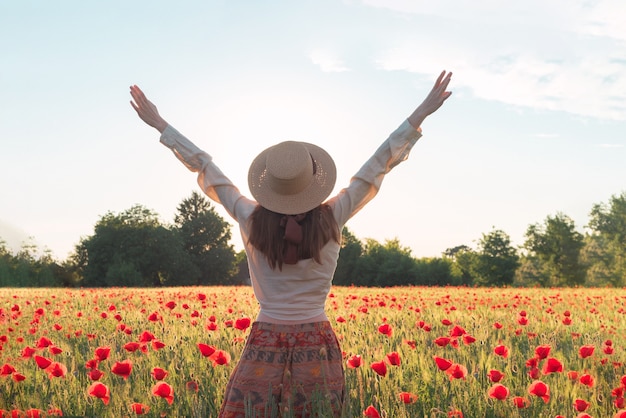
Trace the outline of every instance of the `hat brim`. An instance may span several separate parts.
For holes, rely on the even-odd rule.
[[[304,142],[299,142],[306,147],[312,157],[315,164],[315,173],[309,186],[297,193],[288,195],[278,194],[270,188],[266,180],[266,165],[267,153],[273,148],[271,147],[261,152],[252,162],[248,174],[248,184],[252,195],[259,204],[265,208],[274,212],[289,215],[305,213],[320,205],[330,194],[334,187],[336,179],[336,166],[331,156],[322,148],[316,145]]]

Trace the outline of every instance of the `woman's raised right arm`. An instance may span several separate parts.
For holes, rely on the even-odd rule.
[[[165,121],[160,115],[155,105],[149,101],[138,86],[134,85],[129,88],[134,101],[130,102],[140,118],[148,125],[158,130],[161,134],[160,142],[171,150],[175,155],[190,171],[198,173],[198,183],[206,195],[216,202],[222,204],[234,219],[239,220],[240,216],[245,216],[253,205],[248,199],[243,197],[239,191],[214,163],[212,157],[207,153],[199,148]]]

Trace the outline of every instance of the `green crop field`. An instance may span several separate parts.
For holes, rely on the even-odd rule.
[[[346,417],[626,417],[624,394],[626,387],[626,291],[621,289],[527,289],[403,287],[390,289],[333,287],[326,309],[344,351],[348,395]],[[259,308],[249,287],[192,287],[188,288],[131,289],[0,289],[0,407],[3,416],[66,416],[119,417],[141,415],[159,417],[216,417],[227,380],[242,350],[250,325]]]

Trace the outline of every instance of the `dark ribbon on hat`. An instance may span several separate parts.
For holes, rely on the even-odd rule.
[[[306,213],[302,214],[292,215],[286,215],[281,218],[280,226],[284,228],[284,239],[287,243],[283,256],[283,262],[286,264],[295,264],[299,261],[298,254],[298,247],[303,238],[303,229],[300,222],[304,220],[306,216]]]

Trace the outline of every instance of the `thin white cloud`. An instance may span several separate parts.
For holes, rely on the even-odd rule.
[[[560,137],[560,135],[555,133],[538,133],[532,136],[536,137],[534,138],[547,139],[554,139]]]
[[[350,71],[350,69],[344,65],[342,61],[336,57],[335,57],[333,53],[327,50],[318,49],[311,52],[309,56],[313,64],[318,66],[323,72],[341,72]]]
[[[604,144],[600,144],[600,147],[605,148],[623,148],[624,146],[624,144],[610,144],[606,143]]]
[[[601,0],[590,2],[569,0],[510,2],[487,0],[444,0],[435,2],[423,0],[363,0],[366,4],[420,17],[421,27],[414,32],[414,36],[379,53],[377,64],[385,70],[400,70],[428,74],[436,73],[445,67],[456,73],[455,87],[467,88],[477,97],[525,107],[566,112],[587,117],[617,120],[626,120],[626,27],[621,23],[626,11],[626,2],[619,0]]]

